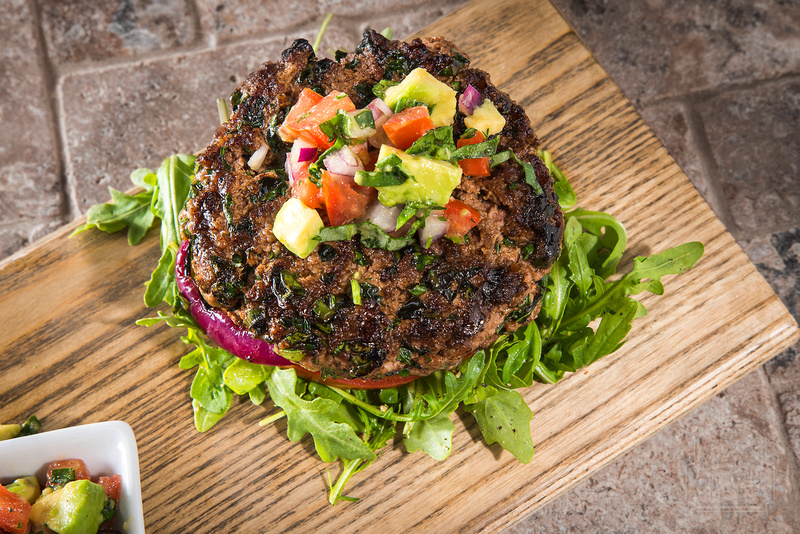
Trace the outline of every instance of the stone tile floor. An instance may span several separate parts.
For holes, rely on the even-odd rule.
[[[137,166],[155,166],[170,152],[195,150],[209,140],[217,122],[214,99],[229,94],[235,83],[262,61],[274,57],[298,35],[312,39],[326,12],[336,13],[321,48],[354,47],[364,27],[392,27],[396,36],[408,35],[463,5],[465,0],[322,0],[296,0],[288,10],[284,2],[249,0],[122,0],[100,3],[83,0],[0,0],[0,197],[0,260],[83,213],[91,204],[107,199],[107,187],[129,188],[128,173]],[[786,0],[696,2],[691,0],[554,0],[557,5],[640,112],[795,317],[800,317],[800,1]],[[512,526],[508,532],[569,531],[634,532],[800,532],[800,346],[795,346],[551,503]]]

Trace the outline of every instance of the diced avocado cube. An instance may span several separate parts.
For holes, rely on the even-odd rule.
[[[44,493],[32,506],[30,518],[35,527],[47,526],[51,530],[60,534],[95,534],[103,522],[103,511],[106,500],[105,492],[102,486],[85,479],[73,481],[50,493]]]
[[[38,481],[35,476],[28,476],[14,480],[11,484],[6,486],[6,489],[11,492],[19,495],[25,499],[29,504],[33,504],[42,492]]]
[[[20,434],[21,430],[21,425],[17,424],[0,424],[0,441],[11,439],[16,437]]]
[[[452,192],[460,183],[462,174],[461,168],[457,165],[441,160],[437,160],[419,155],[410,155],[396,148],[382,144],[376,166],[380,166],[381,161],[392,155],[398,156],[411,177],[401,184],[382,186],[377,187],[378,193],[378,199],[383,205],[391,207],[396,205],[409,204],[420,206],[445,206],[449,200]]]
[[[472,114],[466,117],[464,121],[467,128],[473,128],[483,133],[487,136],[493,135],[502,131],[505,125],[506,121],[497,109],[491,100],[487,99],[483,100],[482,104],[474,109]]]
[[[289,250],[300,258],[307,258],[319,243],[314,239],[324,226],[322,219],[315,209],[305,206],[299,198],[292,197],[285,202],[277,213],[273,227],[273,234]]]
[[[397,103],[402,100],[419,102],[429,107],[431,119],[435,127],[446,126],[453,124],[457,104],[456,91],[446,84],[438,80],[421,67],[413,70],[398,85],[387,88],[384,101],[392,110],[396,110]]]

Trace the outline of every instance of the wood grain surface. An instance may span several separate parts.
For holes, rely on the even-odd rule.
[[[18,421],[35,412],[48,430],[103,420],[125,420],[133,426],[139,449],[145,516],[148,533],[281,531],[416,532],[496,531],[514,522],[792,344],[799,337],[796,323],[626,99],[552,4],[546,1],[505,0],[470,4],[419,33],[451,38],[499,86],[526,109],[543,143],[572,181],[582,207],[610,212],[624,223],[630,235],[628,265],[634,255],[652,253],[687,241],[702,240],[707,252],[692,272],[665,279],[666,295],[642,298],[650,313],[637,321],[624,349],[553,386],[536,385],[523,393],[535,414],[531,428],[537,451],[533,461],[525,466],[497,446],[486,446],[470,416],[457,417],[451,457],[442,463],[395,447],[385,451],[369,470],[353,478],[348,493],[362,500],[330,507],[326,499],[328,469],[335,476],[339,466],[323,464],[313,453],[312,441],[288,442],[283,422],[260,428],[257,423],[273,409],[238,400],[223,421],[205,435],[194,430],[188,389],[194,373],[178,369],[177,362],[186,351],[177,331],[163,326],[138,327],[134,320],[155,314],[142,305],[143,286],[158,259],[158,238],[152,234],[138,247],[129,247],[124,236],[89,232],[67,239],[80,220],[0,264],[0,421]]]

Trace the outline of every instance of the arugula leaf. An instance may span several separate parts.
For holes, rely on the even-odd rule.
[[[574,207],[577,201],[576,195],[571,185],[559,168],[553,162],[550,152],[543,150],[539,150],[538,154],[545,164],[554,180],[554,190],[558,198],[559,204],[562,210],[568,210]]]
[[[495,394],[467,407],[475,418],[487,444],[497,443],[510,452],[522,463],[528,463],[533,459],[534,449],[530,429],[530,425],[533,416],[532,412],[520,394],[514,390],[499,389]]]
[[[568,219],[573,219],[579,223],[583,230],[596,237],[602,249],[598,253],[595,249],[586,253],[597,252],[598,258],[602,262],[597,271],[602,278],[607,278],[616,273],[616,267],[622,257],[627,246],[627,234],[623,226],[617,219],[606,213],[583,210],[579,208],[567,214]]]
[[[223,379],[223,369],[232,363],[235,358],[225,350],[210,346],[199,336],[196,330],[190,329],[187,334],[182,340],[188,344],[193,344],[197,347],[181,359],[178,366],[182,369],[190,369],[197,366],[198,368],[190,389],[190,393],[195,411],[195,423],[198,431],[205,432],[228,411],[231,405],[233,396],[231,389],[226,386]]]
[[[450,418],[450,412],[443,411],[431,418],[407,423],[404,432],[403,443],[408,453],[421,450],[436,460],[442,461],[448,457],[452,449],[452,437],[455,427]]]
[[[232,364],[227,367],[223,373],[223,380],[225,384],[238,395],[244,395],[256,389],[260,384],[264,383],[273,370],[273,367],[251,363],[245,360],[237,358]]]
[[[679,274],[693,267],[703,254],[704,249],[701,243],[694,242],[683,244],[650,257],[638,257],[634,259],[634,268],[628,276],[630,283],[629,294],[637,294],[645,290],[658,295],[663,294],[664,288],[660,281],[663,276],[670,274]]]
[[[323,462],[332,462],[341,457],[351,459],[374,460],[376,454],[357,436],[353,427],[345,422],[337,403],[329,399],[318,397],[310,401],[299,397],[295,390],[297,378],[294,369],[275,369],[266,380],[270,396],[275,404],[284,410],[288,421],[287,436],[292,442],[298,442],[309,432],[313,438],[316,450]]]
[[[153,188],[157,176],[149,169],[139,169],[130,174],[131,181],[136,185],[143,188],[142,192],[132,195],[117,190],[109,187],[111,202],[91,206],[87,213],[87,223],[74,231],[72,236],[93,228],[110,233],[114,233],[123,229],[128,228],[127,236],[129,245],[138,244],[144,237],[155,221],[155,216],[150,209]]]
[[[157,181],[152,193],[151,209],[153,214],[162,221],[160,239],[162,254],[157,268],[146,285],[144,300],[147,307],[154,307],[166,300],[170,305],[174,304],[175,287],[174,280],[174,261],[181,242],[179,214],[188,197],[194,172],[195,156],[189,155],[174,155],[166,159],[157,171]]]

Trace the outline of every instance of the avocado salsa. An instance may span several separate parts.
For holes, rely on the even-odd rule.
[[[46,531],[61,534],[95,534],[103,527],[103,532],[112,533],[116,532],[111,523],[116,513],[122,482],[119,475],[97,477],[94,483],[85,464],[81,459],[55,460],[48,465],[44,485],[34,475],[21,477],[4,486],[0,484],[0,531],[13,533],[34,534]]]

